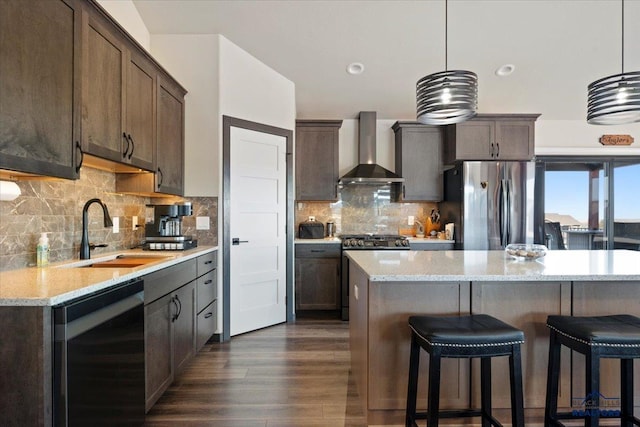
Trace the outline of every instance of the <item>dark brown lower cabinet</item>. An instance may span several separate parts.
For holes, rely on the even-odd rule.
[[[339,310],[341,306],[341,271],[340,244],[296,244],[295,273],[295,285],[296,299],[295,306],[296,310]]]
[[[196,351],[196,260],[193,259],[144,276],[145,290],[145,365],[146,374],[145,391],[145,408],[147,412],[170,385],[176,376],[194,356]]]
[[[195,309],[196,305],[195,294],[195,280],[145,306],[145,342],[146,364],[146,410],[148,411],[168,387],[175,377],[195,355]]]
[[[172,305],[173,295],[169,294],[159,299],[145,307],[145,349],[146,359],[145,408],[147,412],[171,383],[173,379],[173,369],[171,357],[173,345],[173,328],[171,320],[175,309]]]

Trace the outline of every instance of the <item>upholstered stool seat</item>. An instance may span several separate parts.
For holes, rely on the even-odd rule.
[[[491,316],[482,314],[476,315],[446,317],[424,316],[410,316],[409,323],[412,333],[407,401],[406,427],[416,426],[416,420],[426,419],[429,427],[438,426],[439,418],[482,417],[482,426],[501,425],[491,414],[491,357],[502,356],[509,356],[511,385],[512,426],[524,426],[524,419],[520,346],[525,341],[523,332]],[[440,376],[441,357],[454,358],[481,358],[481,410],[467,409],[439,411]],[[416,412],[416,406],[420,351],[422,347],[429,355],[428,412]]]
[[[563,426],[560,419],[584,419],[584,426],[598,427],[600,417],[619,417],[623,427],[640,426],[640,420],[633,415],[633,359],[640,358],[640,318],[629,315],[612,315],[595,317],[549,316],[547,322],[550,332],[550,340],[545,417],[545,426]],[[620,415],[608,410],[601,410],[598,404],[593,407],[578,411],[558,413],[557,408],[561,344],[585,355],[585,401],[590,401],[592,396],[600,396],[600,358],[619,358],[621,362],[621,374]]]

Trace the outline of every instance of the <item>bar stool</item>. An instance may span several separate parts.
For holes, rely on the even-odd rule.
[[[594,317],[578,317],[553,315],[548,317],[547,324],[550,330],[550,340],[545,413],[545,426],[564,426],[559,419],[584,419],[584,425],[590,427],[598,427],[600,418],[619,418],[607,413],[601,414],[599,407],[591,408],[587,407],[583,413],[567,412],[557,413],[557,407],[561,344],[586,356],[585,376],[586,380],[585,400],[595,397],[600,401],[599,384],[601,358],[620,358],[621,364],[620,426],[625,427],[640,426],[640,420],[634,416],[633,391],[633,359],[640,358],[640,318],[629,315],[617,315]]]
[[[416,420],[426,419],[428,427],[437,427],[441,418],[482,417],[482,426],[502,426],[491,414],[491,358],[498,356],[509,356],[511,392],[512,426],[524,427],[523,395],[520,346],[524,341],[524,332],[488,315],[473,315],[449,317],[411,316],[408,324],[412,330],[406,416],[406,427],[417,427]],[[441,357],[452,358],[481,358],[481,409],[439,410],[439,401]],[[422,347],[429,355],[428,406],[427,412],[416,412],[416,406],[420,351]]]

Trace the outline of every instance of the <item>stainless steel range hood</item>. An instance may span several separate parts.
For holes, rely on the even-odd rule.
[[[360,183],[363,184],[380,184],[404,182],[403,178],[376,163],[376,112],[360,112],[359,117],[359,142],[358,146],[359,156],[359,164],[338,180],[340,184]]]

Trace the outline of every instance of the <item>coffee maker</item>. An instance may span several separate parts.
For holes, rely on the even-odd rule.
[[[197,240],[193,239],[191,235],[182,235],[182,217],[192,215],[192,208],[191,203],[186,202],[169,205],[146,205],[154,210],[153,222],[147,221],[145,225],[145,244],[144,248],[148,250],[185,250],[197,247]]]

